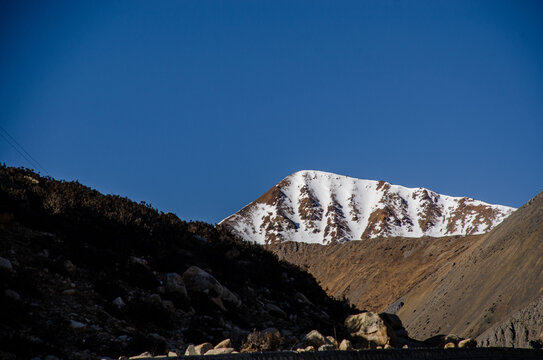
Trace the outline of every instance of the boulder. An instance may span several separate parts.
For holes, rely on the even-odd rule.
[[[451,342],[449,342],[444,345],[444,349],[456,348],[456,347],[455,343]]]
[[[461,348],[473,348],[477,347],[477,342],[475,339],[469,338],[467,339],[465,339],[458,342],[458,347]]]
[[[232,348],[232,341],[229,339],[225,339],[217,344],[214,348],[215,349],[228,348]]]
[[[354,350],[353,349],[353,347],[350,341],[346,339],[343,339],[339,345],[339,350],[344,351]]]
[[[229,354],[235,351],[234,350],[233,348],[215,348],[217,349],[212,349],[206,352],[204,355],[212,355]]]
[[[198,355],[197,353],[194,345],[190,344],[185,351],[185,356],[193,356]]]
[[[297,301],[298,302],[303,304],[312,305],[312,302],[302,293],[298,292],[295,294],[295,298]]]
[[[286,318],[287,316],[286,311],[285,313],[282,309],[275,305],[270,303],[269,303],[265,305],[265,306],[269,314],[276,317]]]
[[[71,319],[70,324],[71,328],[76,329],[86,328],[86,324],[78,321],[72,320]]]
[[[458,336],[454,334],[449,334],[444,338],[444,342],[447,344],[448,343],[454,343],[455,345],[459,343],[462,339]]]
[[[64,263],[64,266],[65,270],[71,273],[75,272],[76,271],[76,267],[75,266],[70,260],[66,260]]]
[[[0,268],[8,271],[12,271],[13,269],[12,263],[7,259],[3,257],[0,257]]]
[[[337,340],[332,336],[326,336],[326,340],[329,341],[327,342],[333,345],[337,348],[338,346],[339,345]]]
[[[325,337],[318,331],[316,330],[312,330],[312,331],[305,335],[303,339],[303,342],[307,345],[312,346],[316,349],[324,345],[329,343]]]
[[[213,349],[213,345],[211,343],[207,342],[205,343],[203,343],[194,347],[195,349],[196,355],[203,355],[210,350]]]
[[[165,291],[169,293],[176,293],[182,296],[183,297],[187,297],[187,291],[182,276],[176,273],[168,273],[165,277]]]
[[[329,351],[336,350],[336,346],[335,346],[332,344],[323,344],[325,345],[321,345],[318,349],[318,351]]]
[[[184,272],[182,277],[185,285],[189,291],[200,292],[208,294],[215,303],[224,310],[224,306],[222,306],[222,301],[226,301],[235,305],[236,306],[240,306],[241,302],[239,298],[227,288],[222,285],[210,274],[196,266],[192,266]]]
[[[121,297],[116,297],[112,302],[114,306],[118,309],[120,309],[127,305],[125,303]]]
[[[345,327],[352,337],[357,338],[361,338],[369,342],[371,342],[379,346],[383,346],[389,344],[393,346],[396,345],[396,336],[393,328],[378,315],[372,312],[365,312],[349,316],[345,321]]]
[[[151,358],[153,357],[151,353],[147,352],[145,352],[135,356],[129,357],[129,359],[140,359]]]
[[[4,292],[4,294],[6,297],[16,301],[20,301],[21,300],[21,296],[15,291],[11,289],[6,289]]]

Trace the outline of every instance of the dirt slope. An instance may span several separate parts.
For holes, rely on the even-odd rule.
[[[463,236],[436,238],[426,237],[417,239],[409,238],[389,238],[354,241],[342,244],[321,245],[290,242],[272,245],[268,247],[282,259],[307,269],[332,296],[339,298],[345,297],[359,308],[374,311],[383,311],[391,304],[399,300],[423,280],[434,277],[434,273],[443,267],[455,262],[457,258],[482,236]]]
[[[417,337],[426,337],[438,333],[456,333],[462,336],[476,336],[539,298],[543,295],[543,193],[540,193],[488,234],[482,237],[472,246],[464,252],[458,260],[440,269],[434,277],[427,279],[420,284],[406,297],[405,304],[398,314],[404,321],[409,331]]]

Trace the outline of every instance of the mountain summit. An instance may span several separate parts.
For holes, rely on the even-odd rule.
[[[489,204],[466,197],[456,197],[441,195],[425,188],[408,188],[383,181],[363,180],[320,171],[303,170],[288,176],[257,199],[220,223],[245,240],[265,244],[289,241],[326,244],[354,240],[396,236],[409,237],[482,234],[489,231],[501,222],[516,209],[510,207]]]

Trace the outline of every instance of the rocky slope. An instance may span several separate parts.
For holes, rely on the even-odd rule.
[[[362,180],[318,171],[300,171],[289,176],[235,214],[223,220],[220,224],[246,240],[262,244],[278,243],[284,241],[293,241],[323,244],[328,244],[355,240],[397,236],[406,237],[468,235],[488,232],[512,213],[515,209],[509,207],[489,204],[469,198],[445,196],[423,188],[411,189],[381,181]]]
[[[528,308],[531,303],[538,301],[543,295],[543,193],[540,193],[493,230],[479,239],[462,253],[461,257],[443,267],[432,277],[422,282],[406,296],[404,306],[398,313],[405,322],[409,331],[420,337],[433,335],[436,331],[453,332],[463,336],[472,337],[478,336],[493,326],[501,323],[512,317],[518,320],[523,316],[513,316],[516,312]],[[530,333],[524,344],[528,343],[534,334]],[[542,328],[532,329],[539,334]]]
[[[539,348],[543,347],[543,297],[540,298],[515,312],[504,320],[488,329],[478,336],[477,340],[482,346],[497,347],[504,347],[526,348],[530,347]]]
[[[279,329],[282,346],[288,348],[306,333],[315,328],[325,334],[341,336],[344,319],[353,311],[346,304],[329,298],[311,276],[295,267],[283,262],[259,246],[252,245],[235,238],[227,232],[203,223],[185,223],[172,214],[160,213],[151,207],[116,196],[105,196],[76,182],[63,182],[41,177],[28,170],[0,167],[0,358],[30,358],[54,355],[60,358],[94,359],[103,356],[135,355],[147,351],[154,354],[183,353],[188,343],[218,342],[229,337],[238,350],[251,331],[272,327]]]

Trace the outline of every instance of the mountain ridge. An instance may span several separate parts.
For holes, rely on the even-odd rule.
[[[410,188],[381,181],[361,179],[314,170],[302,170],[288,176],[238,212],[221,221],[219,225],[224,226],[245,240],[265,244],[287,241],[295,241],[326,244],[381,237],[415,237],[430,236],[434,237],[481,234],[493,229],[516,209],[507,206],[490,204],[467,197],[454,197],[440,194],[425,188]]]

